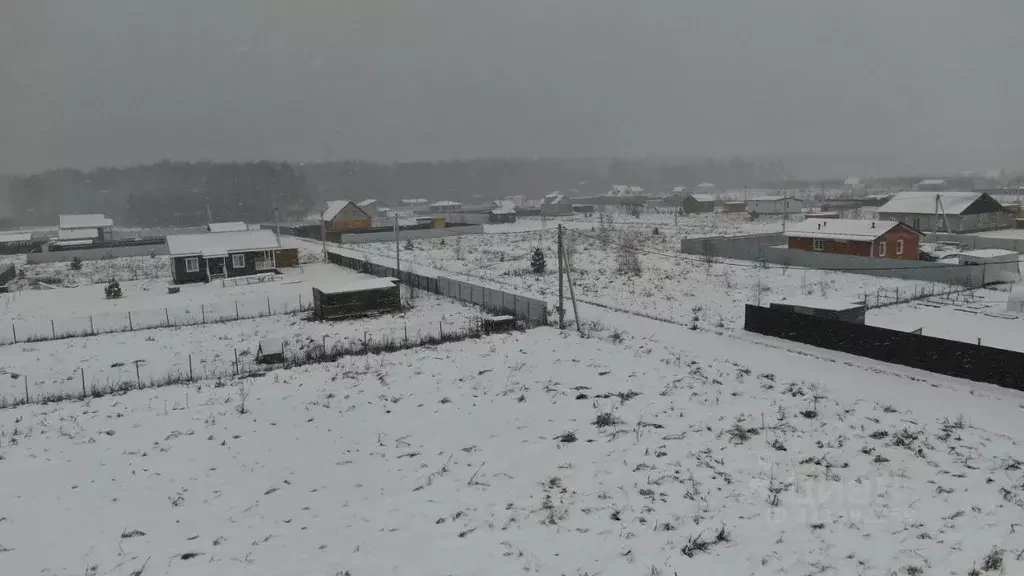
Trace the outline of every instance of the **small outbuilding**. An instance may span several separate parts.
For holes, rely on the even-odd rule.
[[[998,249],[979,249],[959,253],[959,263],[963,265],[984,266],[983,284],[998,283],[1017,283],[1020,279],[1020,254],[1014,251]]]
[[[769,305],[770,308],[821,318],[859,324],[864,324],[866,316],[866,306],[864,302],[856,302],[843,299],[815,298],[794,298],[779,302],[774,302]]]
[[[256,355],[256,362],[264,364],[283,363],[285,360],[284,354],[285,344],[283,340],[275,338],[265,338],[260,340]]]
[[[517,221],[517,215],[515,209],[501,208],[491,209],[489,213],[489,223],[513,223]]]
[[[682,201],[682,205],[686,213],[710,213],[715,211],[716,198],[713,194],[699,193],[694,193],[686,196]]]
[[[358,315],[399,310],[401,306],[400,289],[395,278],[374,278],[340,285],[318,285],[313,288],[314,311],[318,319],[325,320],[338,319]]]
[[[113,221],[102,214],[60,214],[59,219],[59,236],[61,240],[75,240],[90,239],[102,241],[111,239]]]

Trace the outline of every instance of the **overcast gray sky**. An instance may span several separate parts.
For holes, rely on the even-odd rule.
[[[0,171],[24,172],[63,166],[120,165],[174,158],[323,160],[348,158],[403,160],[506,155],[565,156],[893,155],[927,166],[982,169],[1024,167],[1024,76],[1022,72],[1024,0],[419,0],[1,0],[0,5]]]

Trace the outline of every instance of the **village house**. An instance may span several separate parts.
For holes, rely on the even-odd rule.
[[[687,214],[698,213],[707,213],[714,212],[716,201],[715,195],[694,193],[686,196],[682,201],[682,206]]]
[[[919,260],[920,232],[900,222],[838,219],[810,218],[789,227],[785,233],[789,249],[902,260]]]
[[[347,200],[327,201],[327,207],[321,215],[324,228],[327,232],[340,232],[352,230],[367,229],[372,227],[372,217],[362,208],[355,203]]]
[[[708,194],[712,194],[717,190],[716,185],[710,182],[702,182],[695,187],[695,192],[699,193]]]
[[[751,199],[747,204],[747,212],[753,215],[769,215],[798,214],[802,212],[803,204],[801,200],[788,196],[764,196]]]
[[[388,218],[394,216],[394,211],[382,201],[377,199],[365,199],[357,204],[361,209],[373,218]]]
[[[552,192],[545,196],[541,207],[542,215],[547,216],[556,216],[572,214],[572,204],[569,198],[559,192]]]
[[[112,240],[111,232],[113,221],[102,214],[60,214],[59,221],[58,239],[62,241],[77,241],[88,240],[97,241]]]
[[[429,205],[429,209],[430,213],[444,213],[458,211],[462,209],[462,203],[454,201],[442,200],[433,203]]]
[[[877,209],[878,219],[883,220],[890,220],[902,222],[918,230],[957,233],[973,232],[1014,227],[1014,215],[988,194],[983,192],[942,192],[908,191],[898,193],[888,202]]]
[[[172,277],[175,284],[206,282],[217,279],[238,277],[277,271],[275,251],[279,248],[278,240],[272,230],[260,230],[174,235],[167,236],[166,242],[172,262]]]

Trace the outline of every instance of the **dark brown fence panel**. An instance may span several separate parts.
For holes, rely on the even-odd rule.
[[[744,330],[757,333],[946,375],[999,385],[1008,388],[1024,390],[1024,353],[871,326],[830,320],[781,310],[746,305]]]

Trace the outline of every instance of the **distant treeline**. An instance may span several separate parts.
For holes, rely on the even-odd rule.
[[[759,163],[738,159],[719,161],[588,159],[538,159],[500,158],[439,162],[380,163],[353,161],[294,164],[266,161],[245,163],[167,162],[124,168],[101,168],[85,172],[73,169],[53,170],[26,177],[16,177],[9,182],[9,211],[18,224],[54,224],[59,213],[104,213],[121,225],[153,226],[205,224],[208,206],[214,220],[273,221],[275,206],[279,206],[282,220],[297,218],[315,209],[323,200],[376,198],[392,204],[403,198],[448,199],[471,203],[519,195],[534,199],[557,189],[575,195],[600,195],[616,184],[640,185],[649,193],[669,192],[674,186],[692,187],[706,181],[726,188],[755,187],[761,182],[785,179],[788,175],[780,161]]]

